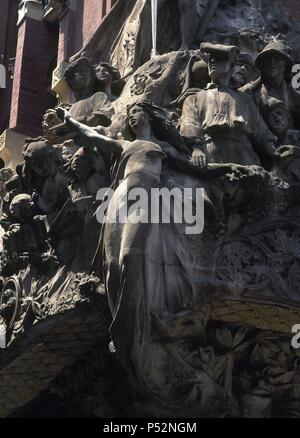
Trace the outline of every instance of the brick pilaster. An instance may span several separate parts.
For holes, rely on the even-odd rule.
[[[9,128],[21,133],[32,136],[38,136],[42,133],[41,124],[43,115],[50,104],[50,100],[49,87],[51,79],[50,69],[51,63],[56,60],[58,37],[58,30],[56,26],[50,25],[34,18],[24,17],[19,26],[15,70],[14,74],[12,98]]]

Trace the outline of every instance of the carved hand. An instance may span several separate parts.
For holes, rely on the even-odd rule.
[[[64,108],[60,107],[59,106],[56,110],[57,117],[64,122],[72,117],[69,111]]]
[[[205,168],[207,165],[207,159],[205,154],[199,149],[194,149],[191,160],[193,164],[197,167],[201,168]]]
[[[280,154],[275,148],[274,144],[271,142],[267,142],[265,146],[265,151],[268,155],[270,158],[274,159],[278,159],[280,158]]]

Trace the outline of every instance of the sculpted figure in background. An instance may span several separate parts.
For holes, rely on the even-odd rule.
[[[263,110],[264,103],[268,97],[273,97],[280,100],[285,104],[290,116],[289,127],[291,128],[299,126],[300,120],[300,94],[294,89],[290,83],[290,77],[293,60],[291,54],[291,50],[284,41],[275,41],[268,44],[257,57],[255,63],[256,68],[261,72],[260,78],[255,81],[248,84],[241,89],[241,91],[246,91],[251,93],[254,97],[257,104]]]
[[[73,156],[70,161],[70,168],[67,174],[72,175],[72,181],[69,188],[71,193],[72,199],[74,199],[93,195],[94,197],[100,188],[110,186],[110,181],[109,176],[106,171],[106,166],[101,156],[90,149],[84,148],[80,148]]]
[[[287,143],[288,139],[289,123],[289,113],[287,108],[284,102],[279,100],[275,98],[264,99],[263,110],[263,114],[265,119],[268,126],[272,132],[278,139],[278,145],[289,144]]]
[[[13,169],[4,167],[1,169],[0,170],[0,204],[2,200],[6,193],[5,186],[8,180],[9,181],[14,175]]]
[[[121,79],[120,74],[117,69],[110,64],[106,62],[101,62],[95,66],[96,71],[96,75],[98,82],[98,89],[106,94],[108,98],[111,102],[115,101],[118,97],[117,95],[119,90],[114,90],[114,84],[118,83]]]
[[[206,88],[195,95],[187,98],[183,106],[181,122],[181,134],[195,143],[193,154],[195,159],[205,153],[209,162],[223,163],[232,162],[244,165],[260,165],[259,155],[274,159],[278,155],[275,149],[276,138],[267,127],[251,96],[232,89],[229,84],[231,79],[238,50],[235,46],[228,46],[219,44],[203,43],[201,47],[202,52],[207,55],[210,82]]]
[[[209,81],[208,66],[206,61],[202,58],[200,54],[195,54],[191,56],[191,57],[184,73],[184,82],[180,96],[173,103],[176,104],[177,108],[181,109],[184,102],[187,97],[195,94],[206,87]]]
[[[57,253],[67,266],[74,272],[80,271],[89,273],[92,263],[97,247],[99,238],[99,224],[95,216],[95,212],[98,205],[96,201],[97,191],[104,187],[109,187],[111,183],[109,176],[106,171],[106,166],[101,155],[94,151],[92,147],[80,147],[70,160],[65,173],[70,179],[69,189],[71,197],[66,203],[55,219],[50,230],[52,241]]]
[[[17,173],[19,170],[20,174],[15,175],[6,182],[4,188],[2,210],[1,218],[1,222],[5,223],[9,214],[9,210],[12,199],[16,196],[21,194],[26,193],[26,188],[23,177],[21,176],[22,170],[22,166],[18,165],[17,168]]]
[[[252,78],[255,71],[254,62],[251,55],[247,53],[240,53],[237,57],[235,63],[231,81],[232,88],[238,89],[249,83]]]
[[[275,98],[267,98],[269,99],[264,99],[263,114],[270,129],[278,139],[278,151],[281,155],[281,159],[275,162],[272,170],[273,174],[281,178],[290,182],[295,181],[300,182],[300,130],[289,130],[289,113],[284,102],[281,101]]]
[[[80,148],[75,142],[75,141],[70,139],[70,140],[63,141],[65,142],[59,144],[60,150],[61,150],[62,168],[65,173],[69,167],[70,163],[71,160],[74,155]],[[60,122],[61,122],[59,118],[57,117],[59,121]]]
[[[4,267],[5,271],[5,275],[11,275],[19,272],[20,269],[30,266],[34,266],[38,272],[42,272],[46,265],[50,268],[49,261],[54,266],[55,257],[51,254],[50,246],[47,240],[47,235],[44,221],[44,217],[39,215],[39,209],[30,195],[22,193],[16,196],[12,200],[9,207],[8,221],[10,225],[6,227],[6,231],[3,237],[3,248],[5,252],[6,262]]]
[[[109,126],[114,112],[112,102],[115,98],[112,93],[111,86],[113,79],[117,76],[117,72],[106,64],[100,64],[97,68],[97,72],[91,61],[87,58],[83,57],[71,63],[67,68],[64,74],[64,78],[75,95],[76,101],[72,106],[70,110],[72,116],[78,120],[91,126]]]
[[[34,231],[34,218],[37,214],[38,210],[33,201],[30,195],[24,194],[16,195],[11,202],[9,210],[10,215],[9,218],[12,223],[4,237],[4,249],[12,254],[14,253],[19,254],[27,252],[32,253],[38,253],[42,242],[39,241],[39,238]]]
[[[184,225],[175,223],[165,224],[148,221],[122,221],[122,212],[133,189],[144,189],[149,196],[152,189],[164,187],[172,188],[176,185],[184,187],[184,174],[194,176],[194,186],[203,187],[203,183],[199,178],[216,178],[230,172],[241,172],[243,167],[229,164],[211,164],[204,168],[196,167],[191,160],[184,140],[166,117],[166,112],[147,101],[143,101],[128,107],[128,122],[134,141],[113,140],[99,134],[91,128],[77,122],[64,109],[59,112],[60,117],[65,119],[66,124],[78,131],[85,140],[86,145],[96,146],[101,150],[108,149],[121,156],[115,183],[115,191],[109,203],[102,235],[103,247],[103,274],[113,319],[110,332],[119,357],[130,377],[134,379],[140,390],[149,390],[151,386],[151,373],[153,365],[151,354],[151,318],[167,322],[191,310],[194,302],[195,288],[190,272],[191,266],[190,254],[183,231]],[[148,205],[142,203],[135,212],[140,217],[149,217]],[[132,199],[127,206],[130,210],[135,204]]]
[[[21,172],[23,184],[28,194],[33,195],[37,198],[36,202],[42,213],[52,217],[64,204],[69,195],[64,176],[60,173],[61,159],[60,149],[56,146],[51,145],[48,141],[43,138],[33,139],[28,141],[23,148],[24,163]]]

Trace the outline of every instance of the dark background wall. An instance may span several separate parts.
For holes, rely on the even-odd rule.
[[[295,19],[300,21],[300,0],[282,0],[283,6],[284,4],[291,13],[292,17],[296,18]]]

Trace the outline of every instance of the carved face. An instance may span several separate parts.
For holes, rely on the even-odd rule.
[[[35,141],[24,147],[25,148],[23,153],[26,161],[29,166],[34,173],[41,177],[47,177],[50,175],[54,175],[57,169],[58,163],[58,153],[56,148],[45,141],[41,140],[42,141]]]
[[[70,162],[75,153],[79,150],[79,148],[75,143],[73,140],[68,140],[62,144],[62,160],[65,164],[66,163]]]
[[[38,175],[42,177],[46,177],[54,173],[56,165],[55,164],[54,159],[51,155],[47,154],[38,154],[40,155],[32,158],[31,157],[30,163],[32,170]]]
[[[100,85],[108,85],[112,83],[112,76],[109,68],[103,65],[101,65],[96,68],[96,73],[98,81],[102,84]]]
[[[271,130],[276,136],[280,137],[286,134],[289,125],[288,114],[285,108],[279,106],[270,111],[270,112],[267,117],[267,122]]]
[[[129,121],[130,128],[136,133],[137,129],[142,127],[148,124],[149,122],[149,117],[145,110],[139,106],[135,106],[131,108],[130,109],[128,113]]]
[[[234,66],[232,78],[237,86],[241,87],[248,83],[251,71],[251,70],[250,66],[244,63],[238,62]]]
[[[88,66],[82,65],[80,65],[75,68],[73,72],[72,81],[72,89],[80,91],[85,88],[91,86],[93,82],[93,75],[91,70]]]
[[[223,77],[228,77],[229,80],[232,73],[232,71],[233,67],[231,62],[229,61],[227,57],[221,54],[210,54],[208,64],[209,74],[210,78],[213,83],[219,83],[220,79]]]
[[[266,55],[265,58],[262,63],[262,70],[264,74],[274,79],[279,77],[283,77],[284,73],[286,69],[286,64],[284,59],[279,55],[273,54],[269,54],[271,55]]]
[[[21,222],[29,220],[33,218],[33,217],[36,213],[36,209],[35,205],[32,200],[31,196],[23,194],[17,196],[12,200],[10,208],[10,212],[14,218],[20,221]]]
[[[77,178],[82,179],[87,176],[91,169],[93,164],[93,161],[91,155],[85,152],[83,148],[80,148],[73,157],[72,161],[71,162],[71,169],[77,177]]]

